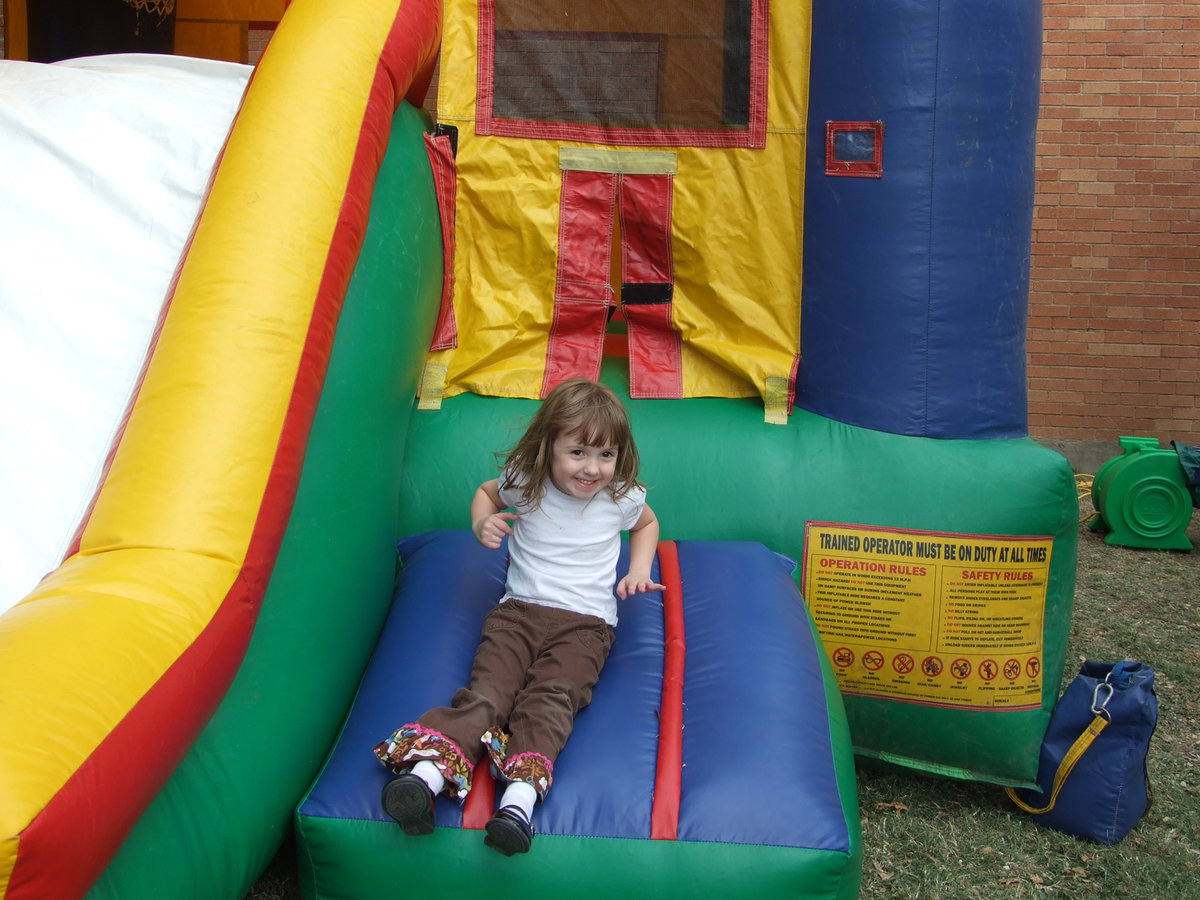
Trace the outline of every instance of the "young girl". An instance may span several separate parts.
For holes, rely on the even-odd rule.
[[[468,687],[458,689],[450,706],[432,709],[374,748],[382,763],[397,774],[382,790],[382,807],[410,835],[432,833],[434,825],[433,797],[443,790],[461,801],[470,789],[473,767],[487,751],[505,789],[497,812],[486,825],[485,843],[507,855],[529,851],[534,832],[531,823],[533,806],[551,787],[553,764],[571,732],[575,715],[588,704],[612,643],[617,619],[617,598],[664,588],[650,577],[660,528],[637,479],[639,459],[624,406],[608,387],[580,378],[562,383],[550,392],[497,477],[477,489],[470,508],[473,533],[483,546],[496,550],[507,535],[510,559],[504,596],[485,620]],[[629,531],[630,571],[613,587],[622,531]]]

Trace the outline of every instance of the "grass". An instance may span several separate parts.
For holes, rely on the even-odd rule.
[[[1134,658],[1154,666],[1161,715],[1150,749],[1149,770],[1155,800],[1143,821],[1118,846],[1102,846],[1037,826],[995,786],[935,779],[913,774],[858,769],[864,853],[861,898],[926,898],[1008,900],[1019,898],[1082,898],[1100,895],[1139,900],[1200,900],[1200,549],[1186,553],[1113,547],[1081,523],[1076,594],[1064,684],[1078,671],[1078,660]],[[294,849],[288,845],[250,891],[245,900],[298,900]],[[1187,537],[1200,548],[1200,513],[1194,513]],[[1091,514],[1090,497],[1082,497],[1081,512]]]

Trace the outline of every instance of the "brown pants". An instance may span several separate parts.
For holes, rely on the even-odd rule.
[[[474,660],[469,687],[458,689],[450,706],[434,708],[420,717],[418,725],[440,733],[455,742],[473,766],[486,751],[480,737],[496,726],[510,733],[505,756],[511,760],[525,754],[536,754],[552,764],[569,738],[577,712],[587,706],[614,639],[613,628],[597,617],[510,599],[488,612]]]

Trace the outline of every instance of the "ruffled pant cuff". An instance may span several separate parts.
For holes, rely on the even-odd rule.
[[[445,780],[444,792],[458,801],[464,800],[470,790],[472,779],[472,768],[465,755],[455,742],[439,732],[414,723],[409,723],[396,730],[392,735],[374,747],[374,753],[383,765],[397,774],[408,772],[418,761],[427,760],[436,766]]]
[[[507,754],[509,736],[498,728],[494,728],[483,734],[482,741],[486,748],[496,777],[505,783],[524,782],[534,788],[540,801],[544,799],[553,782],[553,763],[542,754],[531,752],[521,753],[511,757]]]

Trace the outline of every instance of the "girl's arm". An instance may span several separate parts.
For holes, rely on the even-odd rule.
[[[632,594],[664,590],[664,585],[654,582],[651,576],[651,567],[658,543],[660,528],[656,517],[649,505],[645,505],[642,514],[629,532],[630,548],[630,562],[628,574],[617,584],[616,592],[619,598],[625,599]]]
[[[483,483],[476,491],[470,506],[470,515],[473,533],[481,544],[490,549],[498,549],[504,536],[513,534],[511,524],[520,517],[514,512],[505,512],[506,507],[499,496],[499,478]]]

